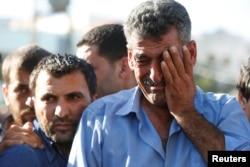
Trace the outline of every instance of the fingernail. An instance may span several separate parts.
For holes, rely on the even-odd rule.
[[[183,49],[188,49],[186,45],[183,45]]]

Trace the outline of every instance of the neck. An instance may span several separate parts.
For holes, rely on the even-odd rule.
[[[67,156],[69,155],[71,149],[72,143],[68,144],[62,143],[64,144],[57,144],[59,143],[55,144],[60,153]]]
[[[173,117],[170,113],[168,109],[167,105],[161,106],[154,105],[150,103],[144,98],[143,98],[141,103],[150,121],[154,127],[156,131],[161,139],[163,148],[165,151],[166,147],[166,144],[168,140],[169,132],[171,123],[173,119]]]

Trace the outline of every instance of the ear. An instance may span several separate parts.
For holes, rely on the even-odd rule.
[[[247,100],[246,99],[239,90],[238,93],[238,100],[244,111],[245,105],[246,103],[247,105]]]
[[[124,57],[119,60],[120,68],[119,77],[123,79],[126,79],[127,76],[130,71],[130,68],[128,64],[128,57],[124,56],[126,57]]]
[[[6,106],[10,105],[9,104],[8,90],[8,86],[4,83],[2,86],[2,90],[5,103]]]
[[[33,107],[34,107],[34,102],[35,98],[33,96],[29,96],[26,100],[25,104],[28,106]]]
[[[196,63],[197,55],[197,51],[196,42],[193,40],[189,42],[188,46],[187,46],[191,55],[191,60],[194,66]]]
[[[127,56],[128,60],[128,64],[131,70],[133,71],[134,67],[134,63],[133,59],[132,50],[128,48],[127,53],[128,51],[128,58]]]
[[[99,98],[99,97],[98,93],[95,93],[92,97],[92,101],[91,99],[92,102]]]

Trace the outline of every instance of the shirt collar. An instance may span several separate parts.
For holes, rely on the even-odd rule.
[[[203,107],[204,109],[203,103],[204,105],[203,93],[204,93],[202,89],[200,87],[196,86],[196,95],[194,100],[194,104],[197,111],[198,112],[201,114],[205,113],[204,112]]]
[[[120,109],[116,114],[119,115],[124,116],[129,114],[130,113],[134,113],[138,114],[139,111],[140,113],[140,101],[142,93],[141,92],[139,87],[138,86],[134,88],[129,91],[133,92],[125,95],[125,96],[129,96],[128,100],[127,101]],[[129,95],[132,94],[132,96]]]
[[[132,91],[132,95],[121,109],[115,114],[120,115],[126,115],[132,112],[137,113],[139,110],[140,112],[140,101],[142,94],[142,93],[139,87],[138,86],[134,88],[129,91]],[[203,107],[203,98],[202,93],[203,93],[202,89],[197,86],[196,87],[196,93],[194,101],[195,106],[198,111],[202,114],[203,112],[203,110],[201,110]],[[125,95],[126,96],[129,94]]]
[[[123,116],[127,115],[131,113],[135,113],[137,116],[137,118],[140,118],[141,112],[140,114],[141,109],[140,105],[140,101],[142,94],[142,93],[139,87],[138,86],[130,90],[133,92],[125,95],[125,96],[129,96],[128,100],[120,109],[116,114],[119,115]],[[201,114],[203,114],[203,98],[202,94],[203,92],[197,85],[196,88],[196,93],[194,101],[195,107],[197,111]],[[176,120],[173,120],[171,128],[171,131],[174,132],[178,131],[181,129]],[[129,95],[132,94],[132,96]]]

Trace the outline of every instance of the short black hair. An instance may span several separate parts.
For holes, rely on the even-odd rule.
[[[127,51],[126,44],[127,44],[123,29],[123,26],[119,24],[103,24],[105,25],[98,26],[91,29],[87,32],[84,35],[81,40],[77,43],[77,47],[80,47],[84,45],[95,45],[98,47],[98,51],[100,55],[101,56],[111,63],[115,62],[126,56],[127,56]]]
[[[16,50],[7,55],[3,61],[2,68],[2,74],[4,82],[8,85],[10,81],[10,73],[13,69],[25,71],[31,73],[31,72],[41,59],[47,56],[51,55],[51,53],[43,48],[42,48],[35,44],[28,44],[20,47]]]
[[[32,72],[30,78],[30,87],[33,92],[36,86],[36,81],[38,76],[41,71],[45,71],[52,75],[54,77],[59,78],[65,75],[79,70],[85,77],[89,90],[91,96],[93,96],[96,92],[97,83],[95,74],[93,69],[92,66],[82,59],[78,58],[74,55],[68,54],[53,54],[49,56],[42,59]]]
[[[240,91],[242,93],[243,97],[245,97],[247,101],[249,100],[250,96],[250,57],[248,60],[248,64],[244,66],[244,65],[241,66],[240,75],[236,86],[239,92]]]

